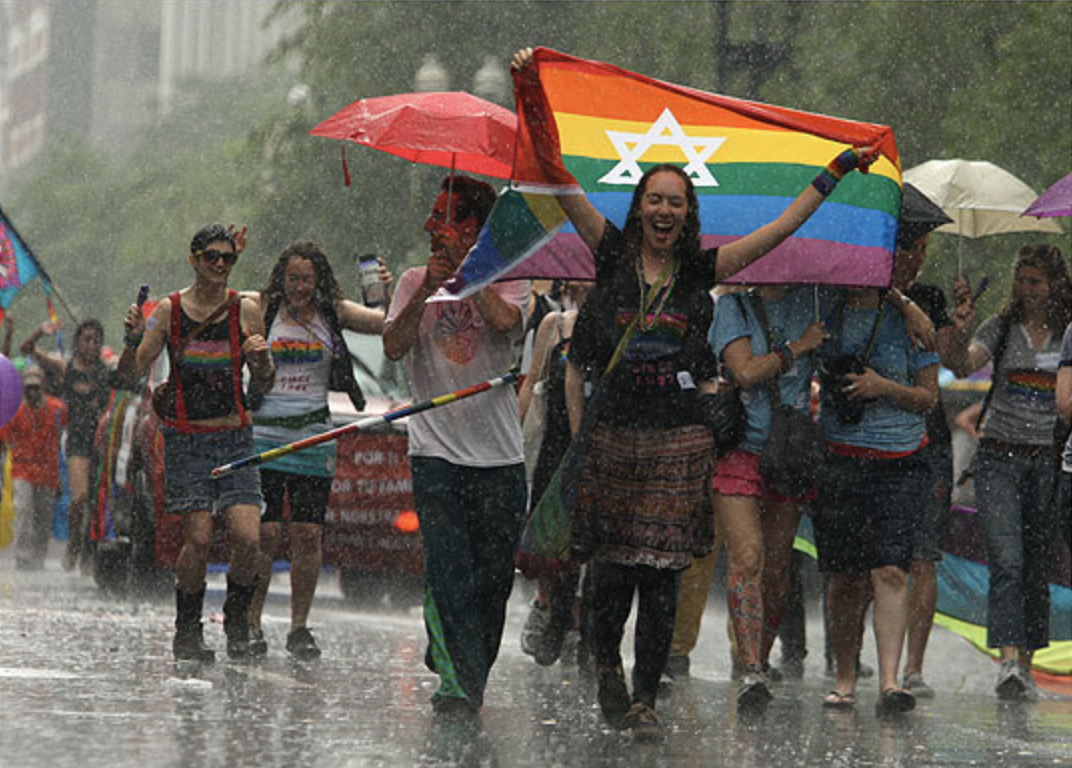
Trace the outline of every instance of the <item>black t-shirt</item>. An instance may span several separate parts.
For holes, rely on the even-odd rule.
[[[939,287],[927,284],[915,284],[903,292],[926,313],[934,325],[936,330],[953,325],[948,313],[946,297]],[[935,407],[927,416],[927,432],[930,443],[951,446],[951,435],[941,397],[939,397]]]
[[[695,406],[695,384],[717,376],[717,360],[706,339],[714,311],[710,291],[714,284],[717,249],[702,251],[696,264],[682,264],[652,302],[643,323],[637,327],[609,384],[600,420],[618,426],[642,428],[667,428],[703,422]],[[609,221],[595,256],[596,284],[578,315],[569,352],[570,361],[582,369],[587,380],[599,381],[623,333],[639,310],[641,298],[637,264],[625,258],[625,240],[620,230]]]

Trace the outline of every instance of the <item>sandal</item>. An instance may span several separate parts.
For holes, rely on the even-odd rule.
[[[881,716],[905,713],[915,708],[916,698],[909,692],[903,689],[891,688],[882,692],[875,705],[876,715]]]
[[[823,707],[827,709],[842,710],[854,709],[856,702],[855,692],[842,693],[836,690],[832,690],[825,695],[823,702]]]

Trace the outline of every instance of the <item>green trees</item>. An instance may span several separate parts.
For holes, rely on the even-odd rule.
[[[893,126],[906,168],[939,156],[991,160],[1040,191],[1072,168],[1072,5],[1028,0],[1024,2],[844,2],[741,3],[727,2],[327,2],[278,3],[275,13],[288,32],[269,63],[242,79],[187,83],[173,112],[158,115],[136,145],[110,155],[70,136],[54,140],[40,159],[8,183],[4,205],[71,303],[83,314],[102,317],[112,339],[139,283],[149,282],[158,294],[190,279],[185,254],[191,232],[210,220],[249,222],[250,246],[236,268],[235,285],[259,288],[282,245],[301,236],[316,239],[331,253],[345,290],[353,295],[357,283],[348,259],[356,253],[380,252],[397,272],[423,258],[427,242],[421,227],[436,185],[447,170],[423,167],[353,144],[346,149],[352,186],[343,186],[340,143],[308,136],[310,128],[357,98],[415,90],[414,77],[428,54],[434,54],[450,76],[450,89],[473,90],[473,77],[488,55],[507,65],[511,52],[524,45],[546,45],[701,89]],[[996,279],[1024,236],[965,243],[965,256],[977,277],[987,271]],[[937,236],[927,277],[946,285],[955,267],[956,238]],[[44,309],[30,294],[11,309],[24,329],[43,317]],[[1001,296],[1000,282],[989,292],[994,302]]]

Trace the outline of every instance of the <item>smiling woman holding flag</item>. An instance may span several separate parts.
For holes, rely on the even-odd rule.
[[[715,283],[732,276],[790,237],[819,207],[844,175],[873,158],[870,149],[850,149],[839,154],[775,220],[714,250],[701,248],[699,204],[690,175],[676,165],[662,164],[649,168],[636,184],[625,223],[621,231],[596,209],[563,166],[552,114],[543,95],[531,48],[516,53],[512,63],[522,111],[537,162],[581,239],[595,254],[597,283],[576,324],[567,375],[567,394],[572,429],[578,428],[585,405],[583,380],[598,380],[619,347],[622,363],[602,384],[603,400],[579,483],[573,524],[574,552],[590,561],[594,595],[594,645],[600,705],[608,722],[645,738],[661,738],[663,727],[654,709],[658,682],[669,652],[680,574],[694,556],[710,550],[714,540],[707,491],[714,465],[713,438],[704,418],[703,393],[713,391],[718,363],[705,339],[713,317],[709,292]],[[634,594],[640,591],[632,696],[627,689],[619,647]],[[623,348],[620,343],[626,333],[632,334]]]

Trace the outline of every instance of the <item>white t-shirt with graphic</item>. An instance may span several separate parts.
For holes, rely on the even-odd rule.
[[[501,375],[517,364],[524,331],[523,321],[507,333],[498,333],[491,329],[471,300],[428,303],[425,309],[416,341],[403,359],[414,401],[421,402]],[[491,467],[523,463],[522,437],[515,388],[499,387],[475,396],[413,415],[408,420],[410,456],[441,458],[458,466]],[[391,322],[403,309],[424,280],[426,267],[409,269],[401,276],[388,312],[387,322]],[[517,306],[524,318],[530,295],[529,281],[508,281],[491,284],[490,288],[508,303]]]

